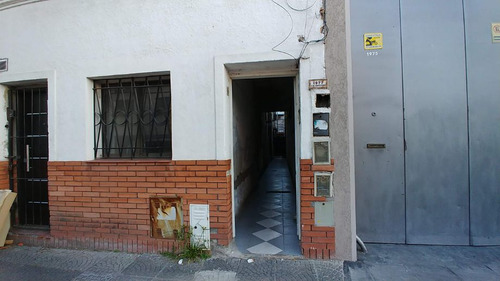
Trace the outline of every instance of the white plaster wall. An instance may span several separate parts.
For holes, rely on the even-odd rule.
[[[311,45],[305,53],[303,60],[301,58],[300,71],[300,104],[301,112],[300,110],[301,130],[301,159],[312,159],[312,143],[313,133],[312,114],[316,111],[313,104],[314,96],[318,90],[309,90],[308,81],[310,79],[322,79],[326,78],[325,73],[324,48],[323,44],[319,45]]]
[[[49,140],[50,160],[93,160],[93,139],[92,84],[89,78],[128,74],[158,72],[170,72],[172,81],[172,109],[173,159],[226,159],[230,148],[228,141],[217,142],[216,136],[220,131],[216,126],[226,126],[225,131],[231,132],[230,126],[216,123],[217,97],[226,95],[226,88],[217,87],[214,58],[223,56],[268,53],[272,59],[290,59],[289,55],[273,51],[273,47],[282,41],[290,33],[289,38],[276,48],[297,57],[304,45],[297,40],[297,35],[305,35],[307,41],[323,37],[319,32],[322,22],[319,16],[321,1],[316,1],[311,8],[303,12],[293,11],[284,0],[276,0],[283,8],[268,0],[237,1],[231,0],[171,0],[167,1],[155,0],[93,0],[77,1],[49,0],[0,11],[0,57],[9,59],[9,71],[0,73],[0,84],[21,80],[30,73],[54,73],[41,77],[49,80]],[[324,76],[322,43],[308,46],[309,66],[301,69],[301,91],[307,86],[307,80]],[[304,8],[309,1],[289,0],[289,4],[296,8]],[[310,128],[306,127],[302,139],[304,145],[310,145]],[[302,117],[303,125],[311,123],[304,109]],[[6,141],[6,131],[0,130],[0,145]],[[305,149],[302,158],[310,158],[310,149]],[[307,107],[310,101],[302,105]]]

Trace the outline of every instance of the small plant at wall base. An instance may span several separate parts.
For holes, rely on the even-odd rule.
[[[174,234],[175,238],[178,243],[178,248],[174,248],[170,251],[162,252],[161,254],[166,257],[177,260],[181,259],[185,260],[189,262],[194,262],[198,261],[202,259],[206,259],[210,257],[210,250],[205,248],[204,243],[192,243],[191,239],[193,235],[192,229],[185,225],[183,225],[180,230],[174,230]],[[203,233],[205,230],[203,228]]]

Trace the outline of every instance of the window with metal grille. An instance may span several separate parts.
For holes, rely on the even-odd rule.
[[[171,158],[171,91],[169,74],[156,76],[94,80],[94,123],[95,127],[94,138],[94,152],[96,158]]]

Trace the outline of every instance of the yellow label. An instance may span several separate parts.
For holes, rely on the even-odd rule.
[[[492,39],[493,43],[500,43],[500,23],[492,23]]]
[[[382,49],[383,47],[383,37],[382,33],[365,33],[364,36],[364,48],[365,50]]]

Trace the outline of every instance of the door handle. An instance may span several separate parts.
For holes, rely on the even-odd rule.
[[[30,172],[30,154],[29,150],[30,148],[29,144],[27,144],[26,147],[26,172]]]

